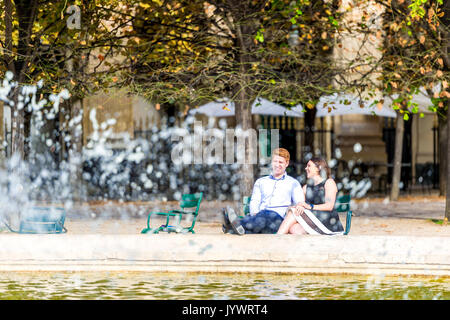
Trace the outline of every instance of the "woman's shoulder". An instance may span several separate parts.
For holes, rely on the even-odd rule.
[[[324,186],[330,186],[337,187],[336,182],[335,183],[334,179],[330,178],[328,178],[325,182]]]

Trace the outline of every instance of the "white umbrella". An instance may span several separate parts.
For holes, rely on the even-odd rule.
[[[190,114],[203,114],[209,117],[229,117],[235,115],[235,110],[234,103],[227,98],[224,98],[219,101],[213,101],[194,109],[190,110]]]
[[[252,114],[270,115],[275,116],[299,117],[305,117],[302,111],[302,107],[299,105],[291,109],[290,110],[282,106],[275,103],[269,101],[263,98],[257,97],[252,106]]]
[[[290,110],[282,106],[275,103],[269,101],[263,98],[256,98],[252,105],[252,114],[268,115],[275,116],[299,117],[303,117],[302,107],[298,106]],[[210,117],[227,117],[235,115],[235,107],[234,102],[230,101],[227,97],[218,101],[210,102],[195,109],[190,110],[191,114],[202,114],[206,115]]]
[[[316,117],[320,117],[340,115],[357,114],[374,115],[385,117],[390,117],[395,118],[397,115],[395,111],[388,105],[384,104],[381,109],[377,105],[372,102],[366,101],[362,101],[363,108],[361,107],[359,98],[349,94],[336,94],[321,97],[316,107],[317,109]]]

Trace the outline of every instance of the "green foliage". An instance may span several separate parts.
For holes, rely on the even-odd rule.
[[[426,6],[433,3],[429,0],[413,0],[409,6],[408,4],[408,8],[410,9],[410,17],[414,19],[415,18],[423,18],[425,15],[427,10]],[[436,2],[437,4],[442,6],[443,4],[443,0],[437,0]],[[408,22],[411,24],[411,21]]]
[[[444,220],[442,219],[431,219],[432,222],[439,225],[443,225],[444,224]]]
[[[321,95],[325,92],[330,92],[330,84],[334,74],[341,72],[332,62],[331,56],[336,26],[328,20],[329,15],[339,19],[337,8],[327,1],[294,1],[281,0],[259,1],[253,0],[207,1],[194,0],[190,1],[165,1],[162,6],[149,1],[130,2],[137,14],[129,34],[139,43],[124,53],[126,65],[131,66],[121,74],[133,89],[150,99],[162,102],[175,101],[193,106],[202,102],[227,96],[234,98],[242,91],[251,99],[259,95],[290,106]]]
[[[376,59],[376,63],[382,71],[382,75],[379,79],[383,82],[383,91],[387,94],[398,94],[399,98],[393,101],[394,109],[403,111],[405,120],[409,118],[408,114],[419,112],[417,104],[411,103],[412,95],[418,93],[420,87],[424,87],[432,98],[433,106],[428,108],[440,114],[445,110],[445,102],[450,95],[447,84],[450,79],[450,75],[446,59],[443,55],[448,39],[442,36],[446,33],[447,26],[441,23],[440,19],[443,15],[442,8],[442,1],[430,1],[426,0],[404,1],[397,0],[393,1],[380,1],[384,6],[385,11],[383,15],[384,23],[383,29],[385,42],[381,50],[382,55],[380,59]],[[442,90],[439,96],[433,96],[432,88],[438,84],[442,83]]]
[[[263,28],[257,31],[257,35],[255,37],[256,40],[262,43],[263,41],[264,43],[264,30]]]
[[[81,29],[69,29],[66,22],[70,15],[66,13],[68,1],[48,1],[42,2],[34,1],[15,1],[13,10],[12,52],[0,59],[0,77],[4,77],[4,72],[12,68],[8,63],[8,58],[14,62],[13,71],[16,80],[23,84],[36,83],[41,80],[45,81],[42,94],[49,94],[68,87],[72,95],[81,97],[99,90],[103,89],[113,83],[115,68],[112,64],[107,65],[107,59],[115,49],[121,46],[120,31],[125,20],[123,16],[115,14],[113,9],[123,2],[114,0],[82,1],[71,2],[70,5],[78,5],[81,13]],[[35,14],[30,16],[21,6],[35,8]],[[5,19],[0,19],[0,30],[5,31]],[[72,70],[68,70],[68,61],[73,64]],[[30,25],[29,31],[24,29],[25,25]],[[22,15],[17,13],[24,11]],[[3,34],[6,40],[7,35]]]

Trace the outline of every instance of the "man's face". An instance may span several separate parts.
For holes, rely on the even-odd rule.
[[[280,156],[276,155],[275,154],[272,158],[272,171],[275,176],[278,176],[283,175],[289,163],[286,159]]]

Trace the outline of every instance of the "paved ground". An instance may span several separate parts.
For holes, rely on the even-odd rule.
[[[351,235],[396,235],[419,236],[441,236],[450,237],[450,225],[444,226],[434,223],[432,219],[442,219],[444,215],[445,201],[443,197],[433,196],[417,197],[412,198],[404,197],[395,202],[390,202],[386,199],[381,198],[352,202],[352,208],[354,213],[351,230]],[[107,203],[93,203],[75,207],[69,211],[66,221],[66,226],[71,234],[137,234],[146,226],[147,212],[152,210],[163,211],[177,208],[177,202],[126,203],[111,202]],[[221,220],[220,209],[228,205],[238,209],[236,202],[202,201],[200,212],[195,229],[197,234],[221,234]],[[340,218],[345,224],[345,216]]]
[[[65,225],[69,233],[62,235],[19,235],[4,230],[0,235],[3,250],[0,250],[0,271],[103,270],[149,271],[230,272],[334,273],[373,274],[410,274],[450,276],[450,225],[439,225],[431,220],[443,218],[445,205],[444,198],[430,197],[403,198],[395,202],[379,199],[354,202],[352,206],[354,214],[350,236],[326,237],[322,236],[264,235],[235,236],[222,233],[220,209],[227,205],[235,206],[233,202],[202,201],[195,235],[171,234],[143,235],[139,232],[145,227],[148,210],[169,210],[177,207],[176,203],[153,202],[149,203],[92,203],[75,206],[68,211]]]

